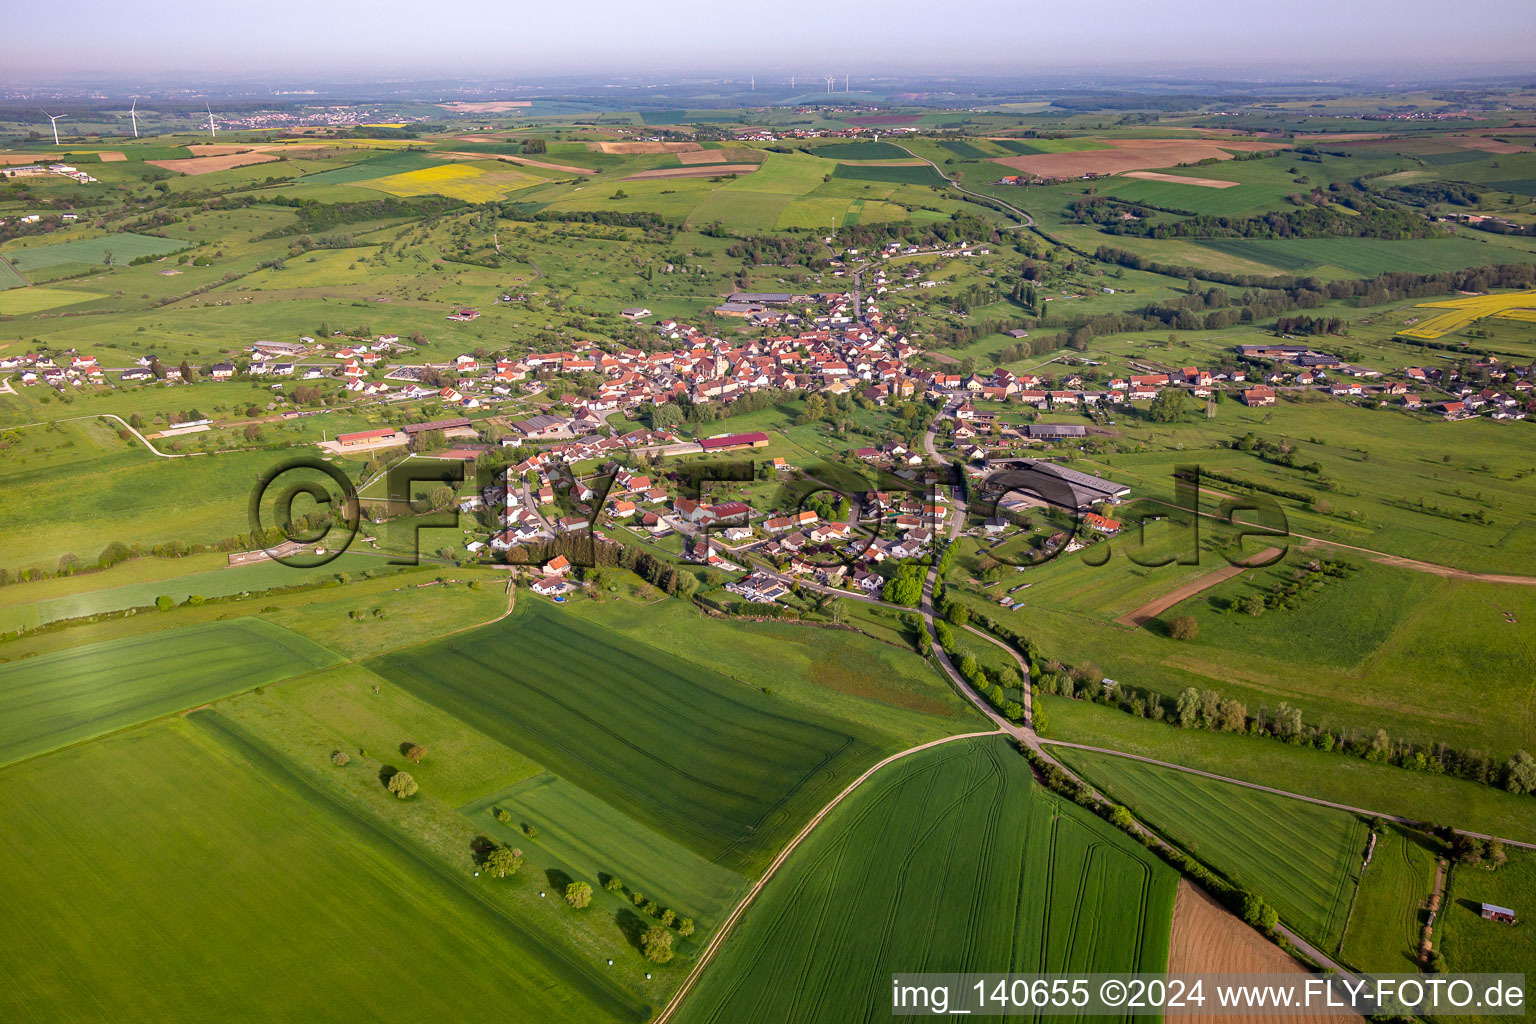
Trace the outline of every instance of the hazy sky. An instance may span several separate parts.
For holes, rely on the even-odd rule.
[[[790,0],[752,4],[672,0],[595,0],[509,3],[490,0],[376,0],[341,4],[324,0],[168,0],[77,0],[66,5],[8,2],[2,19],[9,42],[0,72],[7,79],[80,73],[103,77],[188,71],[242,75],[347,73],[522,76],[649,69],[756,72],[777,68],[802,72],[1007,71],[1018,73],[1069,66],[1200,64],[1227,71],[1316,73],[1399,67],[1406,79],[1426,64],[1474,75],[1487,66],[1515,62],[1535,67],[1536,1],[1489,0],[1461,9],[1437,0],[1308,0],[1259,3],[1249,0],[1100,0],[1089,2],[1018,0]]]

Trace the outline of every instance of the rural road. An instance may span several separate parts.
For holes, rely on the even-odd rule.
[[[892,143],[916,159],[921,160],[930,166],[954,188],[958,191],[965,194],[984,201],[997,203],[1021,218],[1021,226],[1031,228],[1036,226],[1033,217],[1028,213],[1001,199],[966,189],[942,170],[937,164],[896,143]]]

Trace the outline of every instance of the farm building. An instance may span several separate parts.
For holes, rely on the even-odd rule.
[[[1075,470],[1029,458],[989,460],[985,465],[988,477],[982,486],[993,490],[1004,488],[1011,492],[1033,493],[1049,503],[1077,511],[1089,511],[1093,505],[1105,502],[1116,503],[1130,495],[1129,487]]]
[[[1082,438],[1086,436],[1086,427],[1078,424],[1033,423],[1025,426],[1025,436],[1032,440],[1050,440],[1066,438]]]
[[[527,437],[534,438],[559,436],[569,433],[568,421],[561,417],[547,414],[543,414],[513,422],[510,426]]]
[[[408,436],[423,432],[434,430],[449,431],[471,429],[471,421],[463,417],[406,425],[401,428]]]
[[[1512,924],[1516,923],[1516,913],[1511,909],[1487,903],[1481,903],[1480,913],[1482,918]]]
[[[770,441],[766,433],[757,432],[734,434],[702,439],[697,442],[704,452],[734,451],[749,448],[765,447]]]
[[[338,444],[343,447],[349,447],[381,441],[396,436],[396,431],[392,428],[383,428],[367,431],[339,434],[336,439]]]

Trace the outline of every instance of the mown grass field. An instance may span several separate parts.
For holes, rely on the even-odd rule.
[[[105,298],[104,293],[80,289],[57,287],[36,287],[22,288],[15,287],[0,292],[0,315],[15,316],[84,303]]]
[[[382,1020],[397,1017],[403,1007],[428,1016],[492,1015],[513,1005],[541,1020],[574,1021],[643,1020],[645,1004],[557,946],[540,941],[527,924],[487,903],[476,878],[433,863],[408,842],[294,773],[241,733],[205,713],[124,734],[6,770],[0,805],[10,839],[0,853],[0,867],[10,882],[0,890],[0,911],[16,926],[0,957],[9,984],[0,993],[0,1015],[9,1021],[32,1022],[189,1018],[241,1021],[336,1019],[338,1012]],[[143,943],[152,934],[155,950],[146,960]]]
[[[114,642],[93,644],[0,665],[0,763],[8,763],[268,682],[322,668],[339,660],[335,654],[297,634],[258,619],[244,619],[193,626]]]
[[[1381,834],[1370,865],[1362,872],[1342,951],[1345,961],[1359,969],[1377,973],[1410,972],[1418,968],[1417,951],[1423,926],[1427,918],[1427,904],[1434,887],[1436,854],[1425,837],[1392,826]]]
[[[1365,824],[1350,814],[1127,759],[1058,747],[1053,753],[1133,811],[1139,818],[1239,887],[1257,892],[1279,911],[1282,921],[1326,950],[1335,951],[1341,942],[1368,834]]]
[[[1026,762],[1000,737],[949,742],[887,766],[851,795],[807,838],[763,890],[680,1008],[678,1020],[690,1024],[724,1024],[737,1021],[824,1022],[874,1021],[889,1016],[891,973],[899,971],[1158,971],[1165,970],[1176,876],[1147,852],[1085,812],[1034,786]]]
[[[879,738],[738,684],[715,671],[588,624],[548,604],[528,598],[510,619],[369,662],[368,667],[630,814],[645,825],[674,838],[707,859],[741,871],[759,863],[806,816],[880,749]]]

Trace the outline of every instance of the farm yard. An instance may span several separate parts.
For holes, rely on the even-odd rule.
[[[791,1022],[874,1020],[889,1015],[889,974],[916,966],[933,972],[996,971],[1033,972],[1164,971],[1176,878],[1161,862],[1102,822],[1034,785],[1026,762],[999,737],[950,742],[894,762],[845,800],[792,855],[764,889],[683,1004],[677,1019],[692,1024],[752,1019]]]

